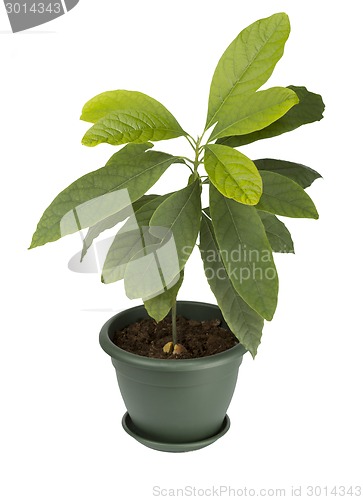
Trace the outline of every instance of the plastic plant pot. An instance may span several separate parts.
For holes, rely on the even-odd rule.
[[[153,359],[133,354],[118,347],[112,341],[116,331],[120,330],[133,323],[148,316],[144,306],[138,306],[119,313],[106,322],[100,332],[100,343],[105,352],[111,356],[120,389],[127,411],[123,418],[123,426],[127,433],[146,446],[162,451],[179,452],[195,450],[211,444],[227,432],[230,422],[226,413],[234,393],[240,364],[246,349],[240,344],[219,354],[194,359]],[[223,327],[228,328],[218,307],[210,304],[196,302],[178,301],[177,312],[188,319],[202,320],[221,319]]]

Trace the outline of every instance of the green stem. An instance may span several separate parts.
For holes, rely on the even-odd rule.
[[[186,135],[185,137],[193,149],[194,150],[195,150],[195,146],[196,142],[192,136]]]
[[[196,173],[199,166],[199,165],[204,161],[200,159],[200,155],[202,154],[204,147],[205,146],[201,146],[201,145],[205,131],[200,137],[197,137],[197,140],[196,140],[188,134],[185,137],[188,141],[194,151],[195,155],[195,159],[192,163],[194,167],[194,173]]]
[[[185,161],[185,164],[189,169],[192,173],[194,172],[192,166],[190,166],[193,165],[194,167],[194,161],[186,157],[180,156],[179,157],[179,158],[185,160]],[[189,165],[188,163],[186,163],[187,162],[191,163],[191,165]]]
[[[171,310],[172,314],[172,334],[173,344],[176,345],[177,343],[177,334],[176,315],[176,300],[173,305]]]

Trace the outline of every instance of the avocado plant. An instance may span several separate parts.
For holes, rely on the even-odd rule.
[[[100,233],[126,220],[109,247],[103,264],[102,281],[108,283],[123,279],[127,296],[131,299],[142,298],[149,316],[160,322],[172,309],[173,343],[177,345],[176,326],[176,298],[183,279],[185,266],[197,242],[208,282],[227,323],[242,345],[255,357],[260,343],[264,321],[273,319],[278,297],[278,278],[272,252],[294,252],[291,236],[285,225],[277,216],[318,219],[315,205],[305,190],[320,174],[307,166],[285,160],[268,158],[252,160],[238,149],[255,141],[273,137],[321,119],[324,108],[322,97],[301,86],[275,87],[259,90],[269,78],[282,55],[290,32],[289,17],[284,13],[278,13],[253,23],[238,34],[220,58],[211,81],[206,122],[200,136],[192,137],[160,102],[138,91],[123,90],[105,91],[84,104],[81,119],[92,124],[81,142],[90,147],[103,143],[121,147],[102,167],[79,178],[59,194],[45,211],[33,236],[30,249],[88,227],[83,241],[82,258]],[[187,167],[190,171],[189,181],[180,190],[162,195],[150,193],[150,189],[168,168],[174,164],[175,174]],[[173,155],[152,149],[154,142],[183,136],[191,148],[190,157]],[[202,208],[201,196],[202,190],[209,190],[209,206]]]

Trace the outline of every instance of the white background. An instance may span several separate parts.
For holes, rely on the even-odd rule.
[[[363,485],[362,394],[362,241],[361,234],[362,158],[361,43],[360,2],[276,1],[162,1],[82,0],[74,10],[51,23],[23,33],[11,34],[4,7],[0,6],[1,94],[0,122],[1,214],[1,377],[0,496],[6,500],[153,499],[153,487],[174,488],[228,485],[234,488],[285,488],[289,498],[291,486]],[[98,329],[116,311],[130,307],[121,284],[103,286],[96,274],[82,275],[69,272],[66,262],[80,248],[78,234],[28,252],[27,248],[38,219],[57,193],[78,177],[101,166],[115,150],[109,146],[86,148],[79,143],[87,125],[78,120],[83,103],[99,92],[120,88],[143,91],[164,103],[187,131],[196,135],[203,129],[210,81],[219,56],[236,35],[251,22],[280,11],[289,13],[293,30],[282,59],[268,85],[304,85],[323,96],[326,104],[325,120],[286,135],[245,147],[244,152],[253,158],[267,156],[305,163],[324,175],[309,191],[320,211],[320,220],[287,220],[295,242],[296,255],[276,256],[280,279],[279,306],[273,322],[267,324],[256,361],[245,355],[233,401],[228,412],[232,422],[230,431],[214,445],[196,452],[181,454],[160,453],[141,446],[121,429],[121,417],[125,411],[110,360],[98,345]],[[196,252],[191,259],[180,298],[213,302]],[[158,185],[160,192],[173,189],[187,178],[187,172],[174,165]],[[181,139],[164,143],[167,150],[174,153],[189,152]]]

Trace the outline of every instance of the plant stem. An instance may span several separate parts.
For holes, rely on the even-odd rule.
[[[195,139],[191,136],[187,135],[186,137],[185,135],[185,137],[193,149],[194,151],[195,149],[196,142]]]
[[[177,334],[176,315],[176,300],[173,305],[171,310],[172,312],[172,336],[173,344],[176,345],[177,343]]]

